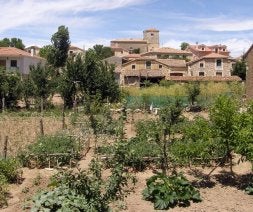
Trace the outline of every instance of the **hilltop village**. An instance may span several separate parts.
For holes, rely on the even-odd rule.
[[[236,76],[231,76],[231,72],[236,59],[231,57],[227,46],[220,44],[210,46],[203,44],[189,44],[182,50],[169,47],[161,47],[160,44],[159,30],[155,29],[148,29],[143,31],[143,38],[138,38],[116,39],[111,41],[110,47],[114,55],[105,59],[109,63],[115,65],[115,75],[118,82],[121,86],[140,86],[147,80],[151,82],[156,83],[162,80],[168,80],[181,82],[196,81],[213,81],[217,82],[222,81],[240,81],[241,79]],[[40,62],[44,62],[43,58],[39,57],[40,48],[37,46],[32,46],[25,48],[25,51],[11,47],[0,47],[0,65],[7,68],[13,69],[18,68],[22,74],[27,74],[29,71],[29,66]],[[74,46],[70,46],[68,53],[70,55],[84,54],[85,50]]]

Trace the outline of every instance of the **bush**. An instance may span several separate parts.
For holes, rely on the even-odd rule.
[[[48,165],[48,155],[50,154],[63,153],[67,153],[66,155],[62,155],[59,159],[59,162],[63,165],[70,163],[70,160],[74,158],[77,159],[79,158],[79,154],[80,146],[77,141],[73,138],[65,134],[55,134],[57,135],[53,135],[43,136],[39,137],[35,143],[28,146],[26,151],[22,152],[19,156],[19,158],[23,164],[25,166],[29,166],[32,157],[33,155],[36,160],[36,162],[38,166],[43,167]],[[52,166],[56,164],[52,163],[51,163]]]
[[[171,208],[177,205],[184,206],[190,206],[190,201],[197,202],[201,201],[200,195],[198,190],[196,190],[182,174],[178,175],[171,176],[167,176],[162,174],[158,174],[153,176],[147,180],[146,184],[147,186],[142,193],[145,200],[152,201],[154,204],[154,208],[159,210],[163,210]]]
[[[34,204],[33,205],[32,211],[98,211],[104,212],[111,211],[109,207],[110,202],[124,197],[122,188],[127,185],[127,181],[129,176],[123,171],[123,166],[118,166],[113,168],[111,176],[106,179],[107,180],[102,179],[101,172],[102,172],[101,165],[98,161],[92,160],[89,170],[85,171],[76,172],[70,171],[61,172],[55,175],[52,179],[51,186],[55,187],[50,191],[45,191],[35,196],[33,199]]]
[[[7,181],[5,176],[1,174],[0,175],[0,208],[4,207],[2,206],[7,206],[7,195],[6,197],[7,189]]]
[[[20,168],[20,164],[19,163],[16,159],[11,158],[9,159],[3,160],[2,158],[0,161],[0,176],[1,174],[2,178],[5,178],[8,183],[10,183],[17,182],[17,181],[19,177],[20,173],[18,169]]]

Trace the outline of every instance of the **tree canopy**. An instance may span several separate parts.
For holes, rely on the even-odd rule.
[[[97,44],[92,47],[94,48],[87,50],[90,51],[88,50],[93,50],[98,58],[102,60],[103,59],[113,56],[113,52],[111,48],[109,47],[108,47],[101,45]]]
[[[189,45],[190,44],[186,42],[182,42],[180,46],[181,48],[181,50],[185,50]]]
[[[8,39],[10,38],[5,38],[1,40],[0,41],[0,47],[15,47],[23,50],[25,47],[25,46],[20,38],[14,38]]]
[[[239,60],[241,61],[237,61],[234,66],[232,71],[232,75],[236,75],[240,77],[243,81],[244,80],[246,79],[246,68],[247,70],[246,62],[243,60]]]
[[[68,52],[70,44],[70,40],[68,28],[64,26],[59,26],[58,29],[58,31],[52,35],[51,41],[52,43],[52,47],[47,55],[47,58],[48,62],[56,68],[63,67],[65,64],[68,57]]]

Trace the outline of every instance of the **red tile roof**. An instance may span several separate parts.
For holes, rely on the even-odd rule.
[[[124,70],[123,75],[128,77],[129,76],[144,77],[165,77],[166,75],[167,74],[163,72],[165,71],[159,70],[152,70],[142,69],[144,70],[139,70],[131,71],[133,70],[125,71]]]
[[[185,82],[190,81],[212,81],[216,82],[229,81],[241,81],[241,78],[237,76],[225,76],[227,77],[221,76],[170,76],[168,79],[168,80],[177,81]]]
[[[142,39],[134,38],[136,39],[130,38],[123,38],[121,39],[116,39],[111,41],[111,43],[120,42],[129,43],[127,42],[138,43],[143,43],[147,44],[147,41]]]
[[[155,60],[166,65],[170,67],[186,67],[186,63],[185,60],[177,59],[157,59]]]
[[[154,28],[150,28],[143,31],[146,32],[158,32],[160,31]]]
[[[211,53],[202,57],[203,58],[228,58],[229,56],[224,55],[216,53]]]
[[[27,52],[17,48],[13,47],[0,47],[0,57],[21,57],[19,56],[27,57],[31,57],[43,60],[45,59],[40,57],[33,55],[35,56],[31,56],[31,54]]]
[[[192,53],[188,51],[176,49],[168,47],[162,47],[160,48],[154,48],[152,51],[141,54],[143,55],[158,54],[170,54],[185,55],[192,55]]]

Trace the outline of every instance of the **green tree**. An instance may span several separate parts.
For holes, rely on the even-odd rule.
[[[212,125],[214,135],[217,148],[224,149],[223,158],[228,161],[230,162],[230,168],[231,172],[233,172],[232,167],[232,154],[234,150],[235,150],[237,145],[237,141],[236,137],[238,132],[238,104],[231,98],[233,97],[223,96],[219,96],[212,107],[210,111],[210,118]]]
[[[68,59],[67,63],[65,68],[63,68],[60,76],[59,76],[57,84],[58,84],[58,88],[57,89],[60,93],[64,101],[64,108],[71,108],[73,107],[73,103],[78,92],[78,91],[81,92],[78,85],[79,85],[82,79],[82,72],[84,69],[84,61],[81,55],[77,55],[77,57]]]
[[[70,44],[70,40],[68,28],[64,26],[59,26],[57,32],[53,34],[51,40],[52,44],[52,48],[47,55],[47,59],[49,63],[50,64],[54,66],[52,67],[58,68],[63,67],[65,64],[67,60],[68,56],[68,52]]]
[[[162,137],[159,142],[162,148],[162,168],[163,172],[166,176],[167,173],[168,165],[168,146],[172,144],[174,137],[173,137],[176,124],[177,124],[181,121],[180,116],[182,112],[183,108],[181,102],[177,99],[175,102],[164,108],[161,111],[159,118],[160,123],[162,127]]]
[[[232,75],[236,75],[240,77],[243,80],[247,79],[246,78],[246,74],[247,66],[245,60],[240,60],[236,62],[234,66],[232,71]]]
[[[118,84],[116,83],[114,75],[114,66],[110,65],[106,62],[102,62],[97,56],[96,52],[94,50],[90,50],[86,52],[85,59],[85,66],[83,71],[82,74],[81,86],[85,94],[91,97],[100,96],[102,101],[108,98],[111,101],[117,101],[120,93]]]
[[[197,97],[200,93],[200,87],[199,83],[190,83],[186,85],[186,91],[188,98],[190,104],[193,105],[194,105],[194,101],[195,102]]]
[[[40,107],[41,111],[43,111],[45,104],[46,101],[52,91],[52,86],[50,78],[50,71],[49,67],[45,66],[43,66],[40,64],[30,66],[30,76],[32,81],[34,85],[34,89],[35,97],[39,98],[40,100]]]
[[[23,50],[25,47],[25,46],[20,38],[14,38],[8,39],[10,38],[5,38],[2,40],[0,40],[0,46],[3,47],[15,47]]]
[[[42,47],[39,52],[39,56],[44,58],[47,59],[49,54],[53,47],[51,46],[53,45],[46,45]]]
[[[186,50],[189,45],[190,44],[186,42],[182,42],[180,46],[181,50]]]
[[[100,60],[113,56],[113,52],[111,48],[110,47],[102,46],[104,45],[99,45],[97,44],[96,46],[95,44],[91,50],[94,50],[96,55]]]
[[[1,69],[0,70],[0,95],[1,107],[3,111],[5,108],[12,108],[17,105],[16,104],[17,100],[20,99],[21,93],[21,85],[20,80],[21,82],[21,76],[19,72],[13,71],[12,72]]]
[[[21,83],[22,85],[22,96],[24,100],[26,105],[26,109],[29,109],[30,107],[30,103],[31,97],[32,99],[35,95],[35,86],[32,80],[30,75],[26,75],[28,76],[23,76]]]

